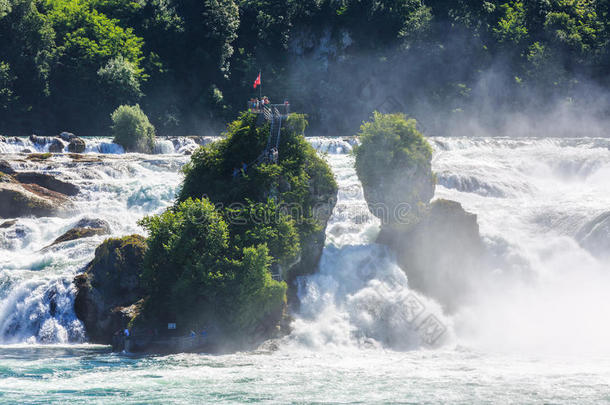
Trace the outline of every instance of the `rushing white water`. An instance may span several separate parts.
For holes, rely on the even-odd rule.
[[[211,142],[218,137],[210,136],[159,138],[155,141],[154,154],[190,154],[199,146]],[[27,137],[9,137],[7,138],[0,138],[0,153],[6,154],[10,153],[14,154],[19,153],[43,153],[48,152],[52,142],[57,138],[49,137],[38,137],[34,139]],[[106,137],[88,137],[86,138],[81,138],[85,143],[85,153],[116,154],[121,154],[125,152],[123,147],[112,142],[112,138]],[[68,147],[69,142],[63,141],[64,145],[63,152],[69,152]]]
[[[573,352],[610,353],[610,328],[604,320],[610,316],[610,301],[606,298],[610,287],[610,261],[594,256],[579,244],[579,234],[585,225],[610,209],[610,139],[563,139],[433,138],[436,153],[433,164],[439,180],[436,196],[460,201],[467,210],[477,214],[481,232],[494,258],[493,271],[488,279],[475,281],[479,284],[471,305],[463,309],[455,321],[462,341],[480,348],[518,352]],[[596,235],[609,247],[610,231]]]
[[[132,357],[109,353],[108,349],[86,345],[57,345],[83,340],[82,328],[73,316],[70,279],[93,257],[93,251],[105,236],[88,238],[41,250],[83,217],[106,219],[116,236],[140,231],[135,222],[147,213],[157,212],[170,204],[181,179],[178,169],[189,157],[174,155],[104,155],[101,162],[73,162],[67,157],[54,156],[50,162],[34,163],[16,155],[8,158],[17,169],[47,171],[82,187],[76,201],[78,214],[70,218],[19,219],[16,225],[0,229],[0,343],[0,403],[241,403],[246,402],[283,403],[339,402],[344,403],[453,403],[458,404],[521,403],[570,403],[593,404],[610,402],[610,329],[605,323],[609,310],[610,267],[607,259],[594,255],[580,245],[583,227],[610,209],[610,141],[603,139],[563,139],[431,138],[435,151],[433,168],[438,174],[436,197],[456,200],[476,215],[492,262],[488,277],[473,279],[476,289],[468,305],[447,318],[433,301],[409,289],[408,281],[387,250],[373,243],[378,229],[377,220],[368,213],[349,153],[353,141],[315,137],[309,140],[329,160],[340,186],[339,198],[327,231],[327,243],[318,273],[300,280],[301,309],[294,315],[293,332],[272,352],[263,350],[216,356],[201,354]],[[447,329],[432,344],[420,322],[432,315]],[[604,242],[604,226],[598,226],[596,236]],[[182,145],[192,140],[173,142],[176,153]]]
[[[405,274],[398,266],[388,249],[374,243],[379,229],[379,222],[368,210],[361,185],[354,168],[354,157],[349,153],[353,147],[346,141],[319,139],[310,139],[311,143],[319,150],[325,153],[339,185],[338,200],[332,216],[327,226],[327,242],[317,274],[299,279],[300,312],[295,320],[290,338],[310,347],[321,348],[335,348],[339,346],[376,346],[398,349],[408,349],[437,345],[448,340],[451,333],[450,321],[443,315],[439,305],[410,289]]]
[[[0,153],[43,153],[48,152],[52,143],[55,138],[49,137],[39,137],[34,141],[27,137],[9,137],[0,141]],[[85,139],[85,153],[117,154],[124,153],[124,149],[119,145],[113,143],[111,138],[103,137],[90,137]],[[68,152],[68,142],[64,142],[63,152]]]
[[[89,155],[89,160],[84,162],[74,161],[67,156],[57,155],[41,163],[24,160],[21,155],[6,156],[15,169],[48,173],[78,186],[81,192],[73,199],[76,210],[68,217],[18,218],[15,224],[0,229],[0,343],[30,342],[35,343],[60,343],[85,341],[86,337],[81,322],[76,319],[73,308],[74,293],[72,279],[93,257],[94,250],[108,235],[90,237],[50,246],[54,240],[84,218],[101,219],[109,223],[113,237],[143,232],[135,223],[146,214],[158,212],[171,204],[181,181],[180,167],[189,160],[187,156],[171,155],[150,156],[133,154],[122,155]]]

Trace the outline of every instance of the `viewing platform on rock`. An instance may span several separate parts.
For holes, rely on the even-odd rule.
[[[254,101],[250,100],[247,105],[248,107],[248,111],[258,114],[262,114],[264,118],[268,121],[270,121],[275,118],[277,119],[279,118],[286,119],[290,113],[290,106],[289,102],[285,102],[282,104],[266,104],[261,101]]]
[[[267,97],[262,100],[253,99],[248,102],[248,111],[259,115],[257,125],[261,125],[264,122],[269,122],[269,136],[265,148],[258,157],[257,159],[247,164],[247,167],[254,167],[264,163],[277,163],[279,160],[279,150],[281,135],[282,123],[287,121],[290,114],[290,103],[287,101],[282,104],[273,104],[269,103]]]

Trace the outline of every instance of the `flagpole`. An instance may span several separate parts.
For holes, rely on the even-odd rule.
[[[259,79],[260,77],[259,90],[260,97],[262,100],[262,81],[261,72],[259,69]]]

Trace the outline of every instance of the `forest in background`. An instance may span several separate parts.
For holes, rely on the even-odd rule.
[[[122,104],[140,104],[161,135],[206,134],[221,127],[246,107],[246,101],[258,93],[251,84],[262,70],[263,93],[277,103],[289,99],[294,110],[307,114],[314,130],[321,134],[351,135],[372,111],[403,112],[418,119],[426,134],[452,135],[449,129],[455,122],[477,120],[477,127],[500,128],[512,113],[543,115],[562,105],[580,116],[583,112],[602,119],[608,116],[609,59],[609,0],[533,0],[527,1],[419,0],[0,0],[0,135],[54,135],[66,129],[80,136],[107,135],[112,111]]]

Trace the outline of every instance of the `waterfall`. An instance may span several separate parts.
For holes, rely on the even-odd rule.
[[[323,138],[314,138],[309,140],[318,150],[325,153],[339,185],[338,200],[326,230],[327,241],[317,273],[298,279],[299,289],[300,310],[295,319],[288,341],[314,348],[331,347],[385,347],[401,350],[437,346],[450,340],[452,333],[451,321],[444,315],[438,304],[409,288],[407,278],[387,248],[373,242],[379,230],[379,221],[369,213],[361,185],[354,168],[354,157],[350,154],[352,143],[342,140]]]
[[[594,223],[610,211],[610,140],[599,138],[431,138],[435,151],[433,168],[438,178],[436,197],[459,201],[466,210],[477,214],[481,232],[493,260],[488,277],[473,279],[476,290],[471,299],[472,303],[460,311],[454,319],[456,330],[465,344],[496,350],[519,352],[609,352],[607,342],[610,338],[610,329],[602,320],[610,316],[610,301],[606,298],[610,286],[610,261],[593,250],[587,250],[585,242],[598,246],[610,247],[610,234],[608,225]]]
[[[72,161],[66,156],[58,155],[43,162],[22,160],[18,157],[10,162],[14,169],[47,173],[74,184],[80,188],[80,192],[73,200],[75,210],[70,217],[17,218],[15,222],[11,221],[0,227],[0,344],[11,343],[69,343],[87,341],[81,322],[75,317],[73,305],[74,297],[73,279],[93,257],[95,249],[106,238],[112,236],[119,237],[144,231],[136,224],[144,215],[157,213],[172,204],[182,179],[180,169],[188,160],[188,156],[127,154],[123,155],[94,155],[95,159],[81,163]],[[108,222],[112,234],[79,239],[50,246],[55,239],[74,226],[83,218],[99,219]],[[110,144],[107,139],[97,145]]]
[[[189,154],[193,152],[201,145],[205,145],[214,141],[219,138],[215,136],[194,136],[190,137],[178,137],[166,138],[158,137],[155,142],[154,149],[154,154]],[[28,137],[0,137],[0,153],[4,154],[33,153],[44,153],[49,151],[49,147],[55,138],[51,137],[35,137],[35,143]],[[107,154],[122,154],[126,152],[123,147],[113,142],[111,137],[87,137],[82,139],[85,143],[85,149],[84,153]],[[66,147],[63,152],[68,152]],[[64,141],[66,145],[69,143]]]
[[[353,138],[307,138],[310,143],[327,159],[339,183],[338,200],[326,231],[327,241],[317,273],[298,279],[299,313],[294,314],[293,329],[285,343],[306,347],[380,347],[403,350],[421,347],[434,347],[450,342],[495,350],[524,351],[607,351],[610,329],[603,321],[610,315],[610,303],[606,297],[610,286],[609,235],[610,189],[610,140],[593,138],[430,138],[434,148],[433,167],[438,179],[435,197],[459,201],[467,211],[477,214],[482,237],[492,260],[486,276],[471,279],[475,288],[466,305],[450,316],[444,315],[437,303],[410,289],[408,279],[387,248],[374,243],[379,227],[378,220],[369,213],[354,168],[354,158],[350,153],[356,142]],[[82,326],[74,316],[72,280],[93,257],[94,250],[105,238],[143,232],[136,222],[145,215],[160,212],[172,203],[181,181],[180,169],[190,158],[179,154],[214,138],[172,138],[174,153],[156,155],[126,154],[108,138],[87,138],[87,151],[93,158],[81,162],[61,154],[44,161],[24,160],[20,149],[35,147],[28,138],[0,138],[0,150],[15,170],[44,172],[79,186],[81,192],[74,199],[75,212],[70,217],[21,218],[0,226],[0,344],[22,342],[57,343],[86,341]],[[49,247],[53,241],[85,217],[104,220],[110,224],[111,235],[94,236]],[[460,273],[469,278],[468,269],[460,269]]]

